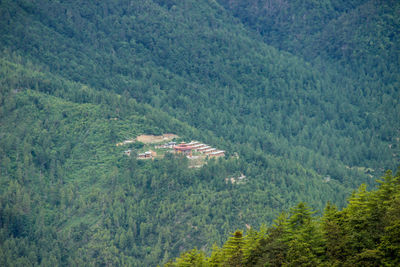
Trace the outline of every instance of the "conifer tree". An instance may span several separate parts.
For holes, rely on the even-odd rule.
[[[222,249],[223,250],[224,260],[221,266],[240,266],[242,265],[243,253],[244,240],[242,231],[238,230],[236,230],[233,234],[233,236],[229,238],[227,242],[225,244]]]

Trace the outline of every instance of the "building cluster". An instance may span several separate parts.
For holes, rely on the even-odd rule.
[[[247,180],[246,176],[243,174],[242,174],[238,177],[229,177],[225,178],[225,183],[229,183],[229,182],[233,184],[245,184]]]
[[[157,156],[157,153],[153,151],[147,151],[143,153],[139,153],[137,156],[138,159],[148,159],[153,158]]]
[[[159,146],[155,146],[156,150],[158,148],[168,149],[172,149],[176,146],[176,142],[172,141],[169,142]]]
[[[192,141],[189,143],[184,143],[184,142],[177,145],[173,146],[175,153],[178,153],[183,154],[191,157],[193,152],[198,152],[202,154],[206,155],[209,157],[221,157],[225,156],[225,151],[216,149],[209,146],[205,144],[200,143],[196,141]]]
[[[161,145],[155,146],[155,149],[171,149],[174,153],[178,154],[182,154],[192,159],[200,157],[199,156],[200,153],[210,158],[213,157],[225,157],[225,151],[217,149],[205,144],[200,143],[196,141],[192,141],[188,143],[183,142],[178,144],[173,141],[171,141]],[[138,159],[149,159],[153,158],[157,156],[156,152],[150,150],[143,153],[136,154]],[[130,156],[132,153],[132,149],[124,150],[124,155]],[[198,152],[196,156],[192,156],[194,152]]]
[[[140,159],[150,159],[156,157],[156,152],[152,151],[145,151],[147,152],[137,154],[137,158]],[[130,149],[124,151],[124,154],[128,156],[131,156],[132,152],[132,150]]]

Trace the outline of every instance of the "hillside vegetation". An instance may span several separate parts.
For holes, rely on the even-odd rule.
[[[287,213],[283,213],[276,219],[271,227],[263,227],[258,231],[250,229],[246,236],[238,229],[221,248],[214,246],[210,257],[206,257],[202,251],[194,249],[183,254],[173,262],[169,262],[164,266],[398,266],[400,262],[400,194],[400,171],[395,176],[389,171],[380,182],[379,188],[375,191],[367,192],[364,184],[349,199],[349,205],[342,210],[338,210],[336,206],[328,203],[322,217],[313,217],[314,212],[305,203],[300,203]]]
[[[383,6],[374,1],[328,1],[332,7],[299,8],[300,1],[293,1],[293,6],[276,9],[277,1],[242,1],[240,6],[237,1],[172,1],[149,0],[85,1],[1,0],[0,8],[0,266],[114,265],[151,266],[164,263],[194,246],[207,253],[212,251],[211,243],[221,246],[229,232],[247,225],[257,228],[263,223],[271,223],[278,214],[303,201],[320,214],[328,201],[342,208],[351,192],[362,183],[372,186],[385,169],[397,167],[400,154],[399,58],[398,3],[392,0]],[[119,146],[114,144],[145,134],[159,135],[172,132],[186,141],[197,140],[226,151],[225,158],[208,160],[202,168],[189,168],[189,159],[168,154],[162,158],[146,161],[136,159],[135,153],[141,150],[141,143]],[[305,10],[312,15],[303,23],[283,23],[287,17]],[[264,8],[257,12],[250,2],[269,3],[277,13],[265,20]],[[246,176],[246,183],[232,184],[228,178]],[[342,51],[343,40],[351,44],[352,56]],[[300,43],[291,39],[295,30],[305,36]],[[361,16],[372,18],[366,27]],[[132,156],[123,155],[125,149],[132,149]]]

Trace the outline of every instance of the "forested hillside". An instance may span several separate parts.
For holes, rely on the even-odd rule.
[[[195,246],[210,253],[212,243],[222,244],[227,234],[246,225],[258,227],[263,223],[270,223],[280,213],[302,201],[321,213],[328,200],[342,208],[348,195],[362,183],[372,186],[385,169],[397,167],[400,153],[399,60],[398,3],[393,0],[382,6],[373,1],[330,2],[332,9],[324,6],[300,8],[295,4],[277,9],[275,1],[257,2],[268,9],[254,9],[253,2],[219,1],[169,1],[149,0],[87,1],[1,0],[0,8],[0,258],[2,266],[57,265],[117,265],[150,266],[162,263]],[[153,161],[138,161],[134,155],[142,144],[117,147],[116,143],[144,134],[157,134],[174,133],[186,141],[198,140],[227,151],[224,158],[209,160],[202,168],[189,168],[188,158],[169,155]],[[305,10],[314,16],[304,22],[278,24],[292,14],[304,17]],[[226,178],[246,175],[246,182],[242,184],[227,183]],[[351,45],[352,53],[343,52],[343,39]],[[301,42],[291,39],[296,31],[304,37]],[[123,150],[130,148],[134,156],[126,156]],[[368,26],[362,21],[363,16],[370,18]],[[264,21],[271,10],[278,12]]]
[[[248,26],[261,34],[265,42],[282,50],[288,51],[309,61],[321,59],[324,65],[336,64],[338,63],[353,75],[358,72],[368,76],[378,75],[375,79],[391,83],[398,79],[399,42],[400,8],[398,1],[364,0],[353,0],[347,1],[337,0],[313,1],[309,0],[301,1],[261,0],[253,1],[217,0],[226,8]],[[381,78],[378,74],[386,76]]]
[[[306,201],[321,209],[329,199],[341,205],[349,189],[336,181],[326,182],[314,171],[305,169],[298,164],[273,156],[263,157],[252,152],[250,159],[230,157],[210,162],[201,169],[188,169],[188,159],[171,157],[148,162],[123,155],[124,148],[114,146],[124,138],[144,133],[175,132],[182,136],[198,138],[209,138],[214,144],[220,140],[209,133],[202,135],[196,130],[148,106],[107,91],[98,92],[80,83],[72,82],[40,70],[28,62],[26,66],[3,59],[1,63],[2,76],[1,133],[1,212],[0,220],[2,228],[1,264],[5,266],[14,264],[23,266],[41,264],[45,266],[64,265],[104,264],[121,265],[152,265],[166,260],[195,245],[202,245],[205,250],[212,249],[206,245],[211,240],[220,243],[232,227],[240,227],[246,224],[257,225],[262,221],[270,221],[279,209],[288,208],[293,201]],[[245,173],[249,179],[246,184],[237,185],[226,183],[225,178]],[[265,165],[273,169],[284,168],[288,175],[282,178],[272,172],[266,180],[261,174],[266,172]],[[15,62],[23,62],[23,58],[8,56]]]
[[[206,257],[202,251],[194,249],[183,254],[173,262],[169,262],[164,266],[398,266],[400,262],[400,171],[395,175],[388,171],[381,182],[377,191],[368,192],[363,185],[350,197],[348,206],[342,210],[338,210],[336,206],[328,203],[322,217],[313,216],[314,212],[305,203],[300,203],[287,213],[283,213],[276,219],[271,227],[263,227],[258,231],[251,228],[245,236],[242,231],[238,230],[230,237],[222,247],[214,247],[210,257]]]

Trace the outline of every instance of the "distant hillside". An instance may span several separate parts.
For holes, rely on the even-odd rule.
[[[245,29],[228,15],[221,6],[204,2],[171,2],[167,6],[152,2],[89,3],[83,5],[42,1],[33,2],[3,3],[2,14],[8,20],[3,20],[2,45],[13,51],[17,51],[37,64],[47,66],[50,70],[68,79],[85,83],[96,89],[102,88],[126,94],[140,102],[146,102],[197,128],[211,131],[223,139],[249,145],[253,149],[262,149],[264,153],[290,157],[315,169],[314,159],[304,160],[301,150],[309,151],[304,153],[318,155],[325,165],[334,165],[335,170],[350,166],[369,166],[377,168],[383,163],[393,168],[398,158],[393,158],[387,146],[397,142],[393,138],[398,135],[398,124],[392,121],[398,114],[398,88],[392,84],[385,86],[379,81],[366,85],[362,81],[348,77],[340,77],[335,71],[321,72],[298,58],[263,44],[258,36]],[[336,175],[326,167],[319,167],[322,175]]]
[[[328,43],[340,52],[341,37],[358,34],[361,41],[367,34],[358,17],[331,42],[330,29],[358,10],[368,10],[374,2],[349,2],[340,8],[315,7],[322,15],[309,21],[322,22],[314,29],[308,29],[306,23],[300,28],[311,40],[300,45],[289,38],[285,48],[269,42],[263,32],[233,13],[236,7],[213,1],[32,1],[19,0],[0,2],[0,231],[0,265],[81,265],[85,264],[149,266],[164,262],[195,246],[211,252],[210,243],[221,244],[228,233],[247,224],[258,227],[299,202],[306,202],[321,213],[328,200],[343,208],[347,196],[362,183],[373,185],[385,168],[395,168],[400,156],[399,132],[400,126],[398,72],[381,71],[397,69],[397,44],[396,3],[389,2],[374,13],[374,21],[382,21],[382,35],[376,35],[377,27],[369,27],[371,36],[392,36],[375,50],[375,45],[363,47],[364,41],[353,43],[360,62],[321,48],[307,56],[314,42]],[[191,168],[187,158],[168,155],[149,161],[135,160],[141,144],[114,145],[142,134],[158,134],[175,133],[186,141],[197,140],[226,151],[226,156],[217,160],[210,160],[201,168]],[[369,67],[367,60],[375,54],[382,60],[372,74],[360,71]],[[247,183],[235,184],[229,180],[244,175]],[[287,10],[301,14],[304,10],[295,5]],[[130,158],[123,153],[126,149],[133,150]],[[292,36],[292,30],[281,36]],[[352,63],[360,67],[352,70]],[[255,24],[261,17],[254,16]]]
[[[229,10],[245,24],[260,33],[267,44],[271,45],[281,50],[285,50],[310,60],[314,60],[318,57],[323,57],[325,63],[340,63],[342,67],[348,67],[347,72],[351,69],[367,73],[392,72],[398,73],[398,69],[392,68],[398,64],[399,54],[399,47],[400,5],[398,1],[362,0],[343,1],[339,0],[330,0],[321,2],[309,1],[287,1],[269,0],[247,1],[234,1],[218,0],[221,4]],[[380,80],[387,80],[387,77],[374,77]]]

